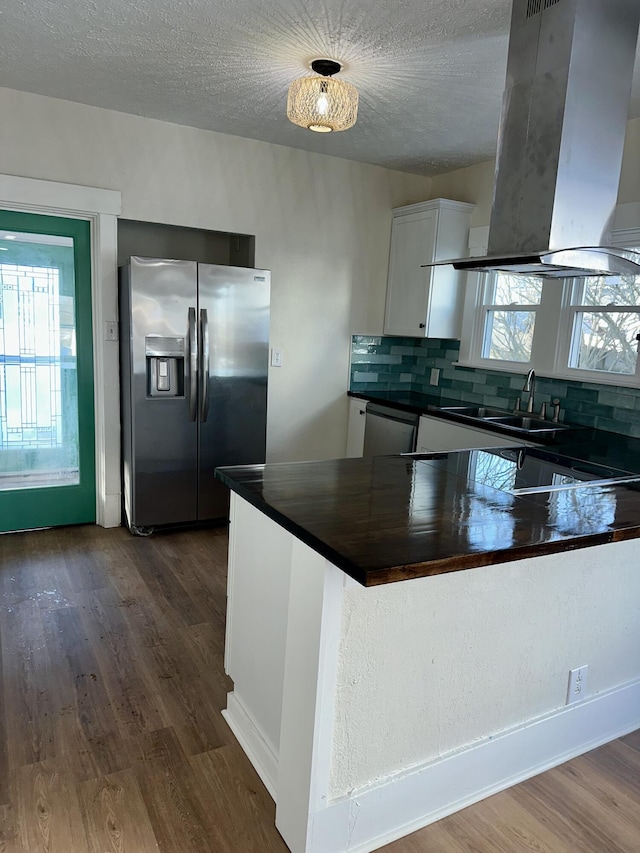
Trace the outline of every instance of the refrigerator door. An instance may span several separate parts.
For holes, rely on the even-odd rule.
[[[260,463],[265,461],[270,287],[270,271],[200,264],[198,268],[201,372],[201,391],[199,403],[199,431],[198,520],[228,517],[228,489],[213,477],[216,466]]]
[[[129,526],[138,528],[194,520],[197,516],[197,454],[198,408],[197,370],[198,354],[197,315],[197,263],[132,257],[129,264],[121,270],[120,295],[125,509]]]

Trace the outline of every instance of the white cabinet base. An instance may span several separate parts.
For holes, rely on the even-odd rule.
[[[455,450],[513,446],[536,446],[534,442],[510,438],[498,433],[457,424],[443,418],[432,417],[422,415],[420,421],[416,445],[416,452],[422,453],[429,452],[441,452]]]
[[[361,399],[349,397],[349,409],[346,453],[346,457],[361,457],[363,454],[367,401]]]

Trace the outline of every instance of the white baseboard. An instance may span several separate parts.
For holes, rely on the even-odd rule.
[[[246,710],[240,698],[235,692],[227,693],[227,708],[221,712],[224,718],[267,789],[272,798],[276,801],[277,780],[278,776],[278,759],[271,746]]]
[[[96,524],[106,528],[116,527],[121,525],[122,511],[122,497],[120,493],[110,495],[106,495],[102,507],[98,509]]]
[[[640,728],[640,680],[551,713],[524,725],[473,745],[436,761],[393,776],[381,784],[354,792],[348,797],[335,800],[311,816],[312,825],[307,853],[369,853],[444,817],[614,739]]]

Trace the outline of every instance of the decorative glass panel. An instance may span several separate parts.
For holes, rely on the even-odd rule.
[[[0,490],[77,484],[79,479],[74,260],[73,238],[2,231],[0,242],[9,241],[0,262]]]

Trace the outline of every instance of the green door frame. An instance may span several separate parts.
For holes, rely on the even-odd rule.
[[[0,211],[0,229],[73,238],[74,249],[75,308],[78,398],[78,432],[80,481],[78,485],[0,491],[0,532],[64,525],[96,522],[95,422],[91,282],[91,230],[89,221],[37,214],[8,211]]]

